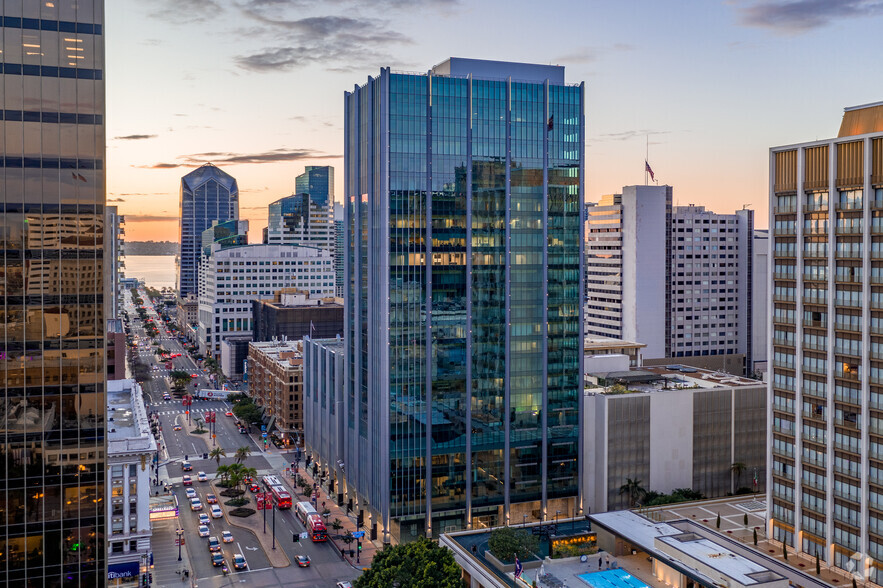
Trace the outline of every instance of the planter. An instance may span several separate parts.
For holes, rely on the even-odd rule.
[[[512,573],[514,572],[515,566],[514,562],[507,564],[498,559],[487,549],[484,553],[485,557],[492,565],[505,574]],[[522,564],[525,569],[534,569],[538,568],[542,565],[543,561],[532,557],[532,559],[523,561]],[[574,558],[578,561],[580,558]]]

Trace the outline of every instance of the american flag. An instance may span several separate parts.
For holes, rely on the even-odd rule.
[[[520,578],[523,572],[523,566],[520,561],[516,554],[515,561],[514,577],[517,579]]]
[[[650,177],[652,181],[655,181],[655,177],[654,173],[646,159],[645,162],[645,172],[649,173]]]

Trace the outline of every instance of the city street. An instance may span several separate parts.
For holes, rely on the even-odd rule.
[[[227,455],[220,460],[221,466],[235,463],[236,450],[246,446],[252,453],[241,463],[257,470],[259,480],[263,475],[276,474],[285,481],[295,504],[298,499],[291,487],[291,478],[281,475],[289,464],[279,453],[265,453],[251,435],[239,433],[234,416],[225,416],[232,406],[224,400],[194,400],[188,416],[181,399],[163,400],[163,395],[170,391],[169,372],[157,359],[128,292],[125,298],[125,310],[129,313],[131,333],[140,340],[134,356],[148,366],[150,379],[142,384],[149,413],[153,413],[158,421],[162,448],[154,475],[160,484],[154,486],[154,494],[163,493],[167,483],[179,506],[178,523],[184,531],[184,561],[178,564],[173,519],[172,524],[159,525],[153,541],[170,542],[172,547],[155,545],[155,569],[162,570],[164,578],[181,578],[175,572],[190,560],[190,579],[202,586],[227,586],[246,581],[257,585],[332,586],[338,581],[354,579],[360,573],[341,558],[340,553],[329,543],[314,543],[308,539],[293,542],[293,534],[307,531],[291,509],[275,511],[276,548],[285,552],[292,564],[284,568],[272,568],[263,547],[253,532],[230,523],[229,507],[223,503],[230,499],[215,493],[224,514],[222,518],[211,518],[206,495],[212,490],[208,482],[198,482],[197,473],[204,472],[210,480],[214,480],[218,465],[217,460],[204,457],[215,447],[221,447]],[[148,314],[160,332],[155,342],[171,353],[182,355],[172,359],[174,370],[182,370],[197,375],[187,387],[189,393],[198,388],[215,388],[207,373],[199,367],[176,338],[167,334],[162,320],[147,303],[147,293],[141,289],[140,294]],[[219,567],[213,566],[207,538],[198,537],[198,514],[208,513],[210,536],[221,538],[222,531],[231,531],[235,541],[220,545],[230,573],[226,578]],[[197,419],[202,419],[204,429],[210,427],[204,421],[207,412],[215,412],[214,440],[209,433],[194,434]],[[186,489],[193,488],[203,505],[203,511],[191,511]],[[248,562],[248,571],[234,571],[232,563],[234,553],[242,554]],[[187,459],[192,466],[192,486],[184,486],[181,462]],[[307,555],[312,562],[308,568],[299,568],[294,561],[296,555]],[[268,511],[266,532],[271,535],[273,512]],[[250,509],[255,507],[254,494],[246,492]],[[265,512],[260,511],[249,518],[263,517]]]

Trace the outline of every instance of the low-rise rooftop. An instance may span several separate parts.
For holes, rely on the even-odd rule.
[[[146,409],[142,397],[142,391],[140,386],[135,380],[129,379],[122,380],[111,380],[107,382],[107,421],[108,455],[131,452],[156,451],[156,443],[151,433]]]

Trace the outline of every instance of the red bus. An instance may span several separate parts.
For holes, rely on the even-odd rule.
[[[306,526],[309,534],[313,542],[324,542],[328,539],[326,526],[318,514],[308,515]]]
[[[280,480],[276,476],[270,475],[262,477],[262,480],[269,491],[272,495],[277,508],[282,509],[290,509],[292,506],[292,500],[291,495],[286,489]]]

